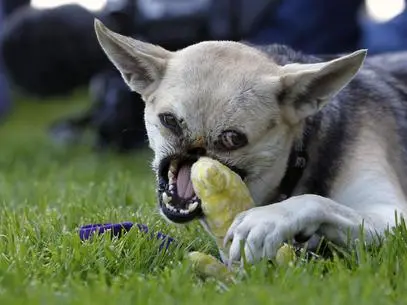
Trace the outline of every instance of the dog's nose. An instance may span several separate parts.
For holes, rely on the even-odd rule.
[[[206,154],[205,144],[205,140],[203,136],[200,135],[195,138],[190,145],[189,150],[188,148],[187,152],[189,155],[198,156],[196,157],[202,156]]]
[[[198,156],[202,156],[206,154],[206,149],[202,147],[195,147],[193,148],[192,148],[187,151],[189,155]]]

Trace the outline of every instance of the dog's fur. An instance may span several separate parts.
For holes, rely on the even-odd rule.
[[[146,104],[145,120],[150,146],[156,155],[152,166],[160,177],[160,164],[170,156],[187,156],[191,148],[199,147],[208,155],[245,172],[244,179],[255,201],[259,206],[240,214],[229,229],[225,241],[233,241],[227,256],[231,261],[241,259],[240,242],[244,241],[244,251],[248,261],[253,262],[264,257],[273,258],[280,244],[299,235],[308,237],[318,235],[340,245],[346,244],[349,237],[353,240],[358,238],[363,224],[365,242],[372,242],[376,234],[383,235],[386,229],[396,224],[396,219],[407,211],[407,86],[396,77],[402,75],[402,68],[391,65],[390,70],[381,63],[386,57],[373,57],[365,60],[366,50],[361,50],[347,55],[322,58],[302,54],[284,46],[253,47],[242,43],[226,41],[212,41],[199,43],[175,52],[113,33],[96,20],[95,29],[101,46],[131,89],[141,94]],[[288,159],[293,147],[303,144],[305,136],[308,140],[305,147],[309,160],[299,181],[295,183],[292,197],[277,202],[279,186],[286,172]],[[237,130],[247,136],[247,144],[235,149],[220,149],[216,142],[225,130]],[[174,131],[164,127],[159,118],[159,113],[172,112],[178,120],[178,129]],[[235,139],[226,138],[226,144],[235,143]]]

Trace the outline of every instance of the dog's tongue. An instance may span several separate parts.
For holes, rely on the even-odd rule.
[[[177,189],[178,195],[180,198],[187,199],[192,198],[194,195],[194,191],[191,179],[191,171],[192,165],[188,164],[187,164],[180,166],[178,173],[176,182],[177,184]]]

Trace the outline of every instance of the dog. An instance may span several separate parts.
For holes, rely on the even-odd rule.
[[[153,168],[157,176],[157,191],[160,212],[169,220],[176,223],[184,223],[202,215],[190,180],[191,164],[203,155],[216,159],[231,168],[240,175],[249,189],[257,206],[238,215],[225,236],[225,244],[230,242],[230,250],[221,257],[228,262],[240,262],[245,255],[248,263],[274,258],[279,247],[285,241],[295,240],[302,242],[316,236],[344,246],[362,237],[367,244],[375,243],[376,237],[384,237],[387,230],[396,226],[407,210],[407,85],[400,76],[403,64],[386,66],[384,56],[366,58],[367,50],[358,50],[352,53],[321,57],[304,54],[282,45],[257,46],[235,41],[204,41],[173,52],[159,46],[120,35],[108,29],[99,20],[95,20],[95,30],[100,44],[109,59],[120,72],[127,85],[142,96],[145,106],[144,118],[150,147],[154,153]],[[398,73],[393,73],[392,69],[399,69]]]

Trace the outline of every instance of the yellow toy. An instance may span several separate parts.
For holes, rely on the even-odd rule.
[[[191,180],[196,194],[201,200],[201,207],[205,216],[205,220],[211,232],[214,236],[219,249],[223,247],[223,240],[227,231],[232,223],[236,215],[255,206],[248,189],[242,180],[240,176],[221,163],[213,159],[206,157],[201,157],[198,161],[193,164],[191,171]]]
[[[213,277],[220,281],[225,283],[230,284],[235,282],[234,274],[222,263],[214,257],[210,255],[196,251],[189,253],[189,259],[196,274],[204,278]]]
[[[221,163],[213,159],[206,157],[202,157],[192,165],[191,178],[196,195],[201,199],[201,206],[205,216],[205,220],[219,248],[228,254],[228,249],[223,248],[223,240],[229,228],[237,214],[255,206],[248,189],[240,176]],[[221,280],[226,278],[230,280],[232,276],[224,265],[213,257],[209,255],[197,252],[192,252],[189,257],[196,271],[202,275],[213,276]],[[287,263],[294,258],[293,249],[289,246],[283,246],[277,254],[277,263]]]

